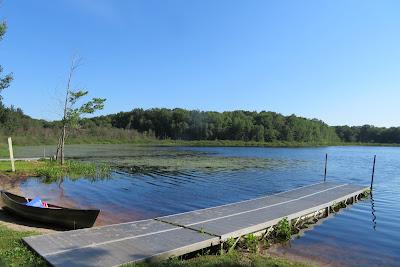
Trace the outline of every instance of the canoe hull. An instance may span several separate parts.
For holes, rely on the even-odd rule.
[[[1,197],[5,206],[5,209],[17,215],[25,218],[31,220],[44,223],[46,224],[60,226],[69,229],[76,229],[92,227],[94,224],[100,211],[98,210],[82,210],[65,208],[53,205],[49,205],[49,208],[42,208],[26,206],[26,199],[22,197],[7,192],[1,191]]]

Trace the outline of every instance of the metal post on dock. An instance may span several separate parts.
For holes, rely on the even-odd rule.
[[[371,182],[370,189],[372,192],[373,187],[374,177],[375,167],[376,159],[376,155],[374,155],[373,166],[372,173]]]
[[[326,152],[325,161],[325,167],[324,178],[324,182],[326,182],[327,170],[327,165],[328,155]]]

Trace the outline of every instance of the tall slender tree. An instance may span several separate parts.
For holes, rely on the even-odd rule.
[[[64,154],[65,142],[67,138],[67,131],[74,128],[78,127],[81,117],[86,114],[91,114],[95,112],[104,108],[104,104],[107,99],[101,98],[93,98],[89,101],[79,105],[78,104],[82,98],[88,94],[88,91],[84,89],[72,89],[72,79],[74,74],[81,64],[81,58],[74,57],[72,61],[67,81],[65,97],[63,107],[63,114],[61,131],[58,143],[56,155],[56,159],[60,161],[61,164],[64,164],[65,160]]]

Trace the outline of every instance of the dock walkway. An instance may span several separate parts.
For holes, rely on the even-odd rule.
[[[229,238],[235,238],[248,234],[262,231],[276,224],[285,217],[291,220],[323,210],[341,201],[355,198],[369,188],[364,186],[324,182],[272,195],[225,205],[188,212],[146,220],[71,231],[24,238],[25,243],[50,263],[55,266],[115,266],[132,262],[161,259],[181,255],[223,243]]]

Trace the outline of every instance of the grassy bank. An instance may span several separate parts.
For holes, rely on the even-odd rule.
[[[61,165],[55,161],[43,160],[37,161],[15,161],[15,166],[16,172],[11,172],[11,163],[8,161],[0,161],[0,174],[13,178],[14,177],[25,177],[29,176],[36,177],[42,177],[45,182],[51,182],[63,177],[67,176],[72,179],[78,177],[105,177],[109,175],[111,168],[107,165],[103,164],[99,164],[69,160],[68,159],[64,165]]]
[[[42,161],[15,161],[15,164],[16,172],[12,172],[11,169],[11,163],[8,161],[0,161],[0,174],[2,174],[11,177],[19,177],[32,176],[36,176],[36,170],[46,165],[46,162]]]
[[[38,233],[32,232],[27,232],[15,231],[10,229],[5,226],[0,224],[0,266],[33,266],[47,266],[45,262],[39,257],[29,250],[23,243],[22,238],[28,236],[35,235]]]

